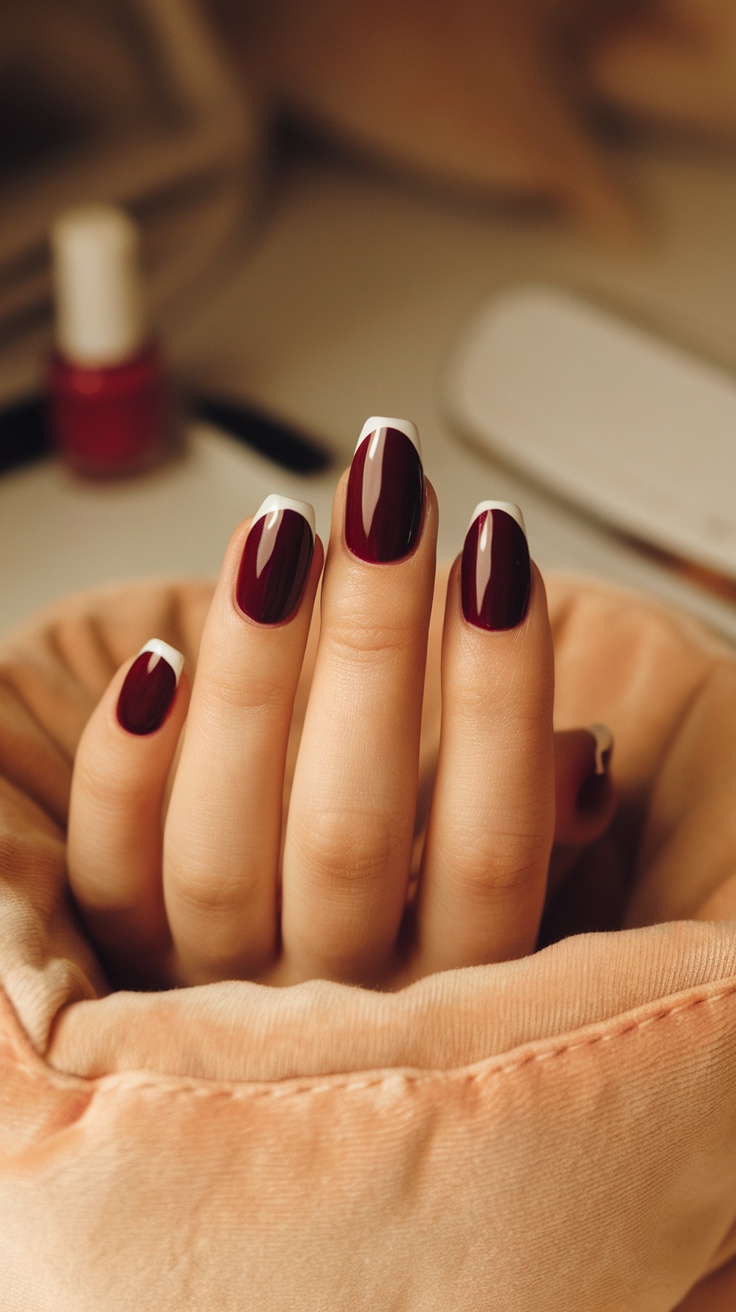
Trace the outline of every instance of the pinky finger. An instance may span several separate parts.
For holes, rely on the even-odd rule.
[[[85,728],[77,751],[72,782],[68,838],[69,877],[71,888],[89,932],[115,982],[156,983],[160,966],[169,944],[162,890],[162,812],[167,781],[189,701],[189,681],[181,677],[184,657],[162,640],[153,639],[116,674]]]
[[[587,727],[556,732],[554,741],[555,763],[556,818],[554,845],[551,858],[547,895],[548,903],[554,897],[583,850],[599,839],[611,823],[616,807],[616,793],[612,782],[610,766],[613,749],[613,737],[609,728],[601,724],[593,724]]]

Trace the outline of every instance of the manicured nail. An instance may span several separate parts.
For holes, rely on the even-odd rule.
[[[461,570],[461,593],[463,614],[469,623],[487,630],[505,630],[513,628],[524,618],[528,605],[531,579],[529,554],[522,513],[518,506],[508,502],[484,501],[475,508],[463,547]]]
[[[297,610],[303,594],[313,553],[315,537],[315,521],[313,508],[307,503],[272,494],[264,501],[254,517],[243,552],[236,587],[236,598],[241,611],[260,624],[276,624],[287,620]]]
[[[591,769],[579,791],[576,804],[579,811],[585,814],[590,814],[600,809],[609,794],[609,771],[613,745],[613,735],[607,726],[600,724],[593,724],[587,727],[595,742],[595,750]]]
[[[350,551],[362,560],[372,563],[385,563],[401,559],[410,553],[416,542],[420,525],[424,492],[424,480],[418,431],[411,421],[372,416],[363,427],[351,466],[346,499],[345,538]]]
[[[121,726],[130,733],[137,735],[149,735],[161,727],[171,706],[184,663],[184,656],[173,647],[161,640],[153,639],[143,647],[126,675],[117,704],[117,717]]]

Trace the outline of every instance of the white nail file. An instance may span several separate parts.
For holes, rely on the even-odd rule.
[[[586,302],[551,288],[523,287],[501,295],[486,305],[465,333],[452,362],[448,382],[449,416],[468,436],[560,494],[622,529],[659,547],[725,573],[736,575],[736,380],[727,373]]]

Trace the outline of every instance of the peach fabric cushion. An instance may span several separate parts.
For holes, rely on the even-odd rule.
[[[193,662],[211,587],[197,583],[144,583],[67,600],[45,612],[0,646],[0,1304],[11,1312],[207,1311],[344,1312],[604,1312],[719,1312],[736,1304],[736,1115],[736,934],[727,862],[717,888],[678,828],[694,789],[680,758],[702,760],[697,780],[724,780],[736,751],[736,658],[688,620],[635,596],[590,582],[560,578],[550,584],[558,667],[557,714],[561,726],[604,720],[615,732],[621,811],[611,833],[577,869],[571,885],[582,931],[597,922],[612,928],[569,936],[524,960],[432,976],[393,996],[317,981],[281,991],[237,981],[159,994],[111,993],[75,918],[65,887],[64,828],[73,753],[84,723],[115,667],[155,633],[182,648]],[[429,739],[437,716],[434,675],[426,701]],[[683,877],[673,845],[678,832],[687,854]]]

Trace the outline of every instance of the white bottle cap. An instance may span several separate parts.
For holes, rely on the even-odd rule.
[[[139,262],[139,236],[135,224],[123,211],[107,205],[91,205],[67,211],[59,217],[52,229],[53,275],[56,300],[56,341],[60,353],[73,363],[94,366],[119,365],[138,353],[147,336]]]

